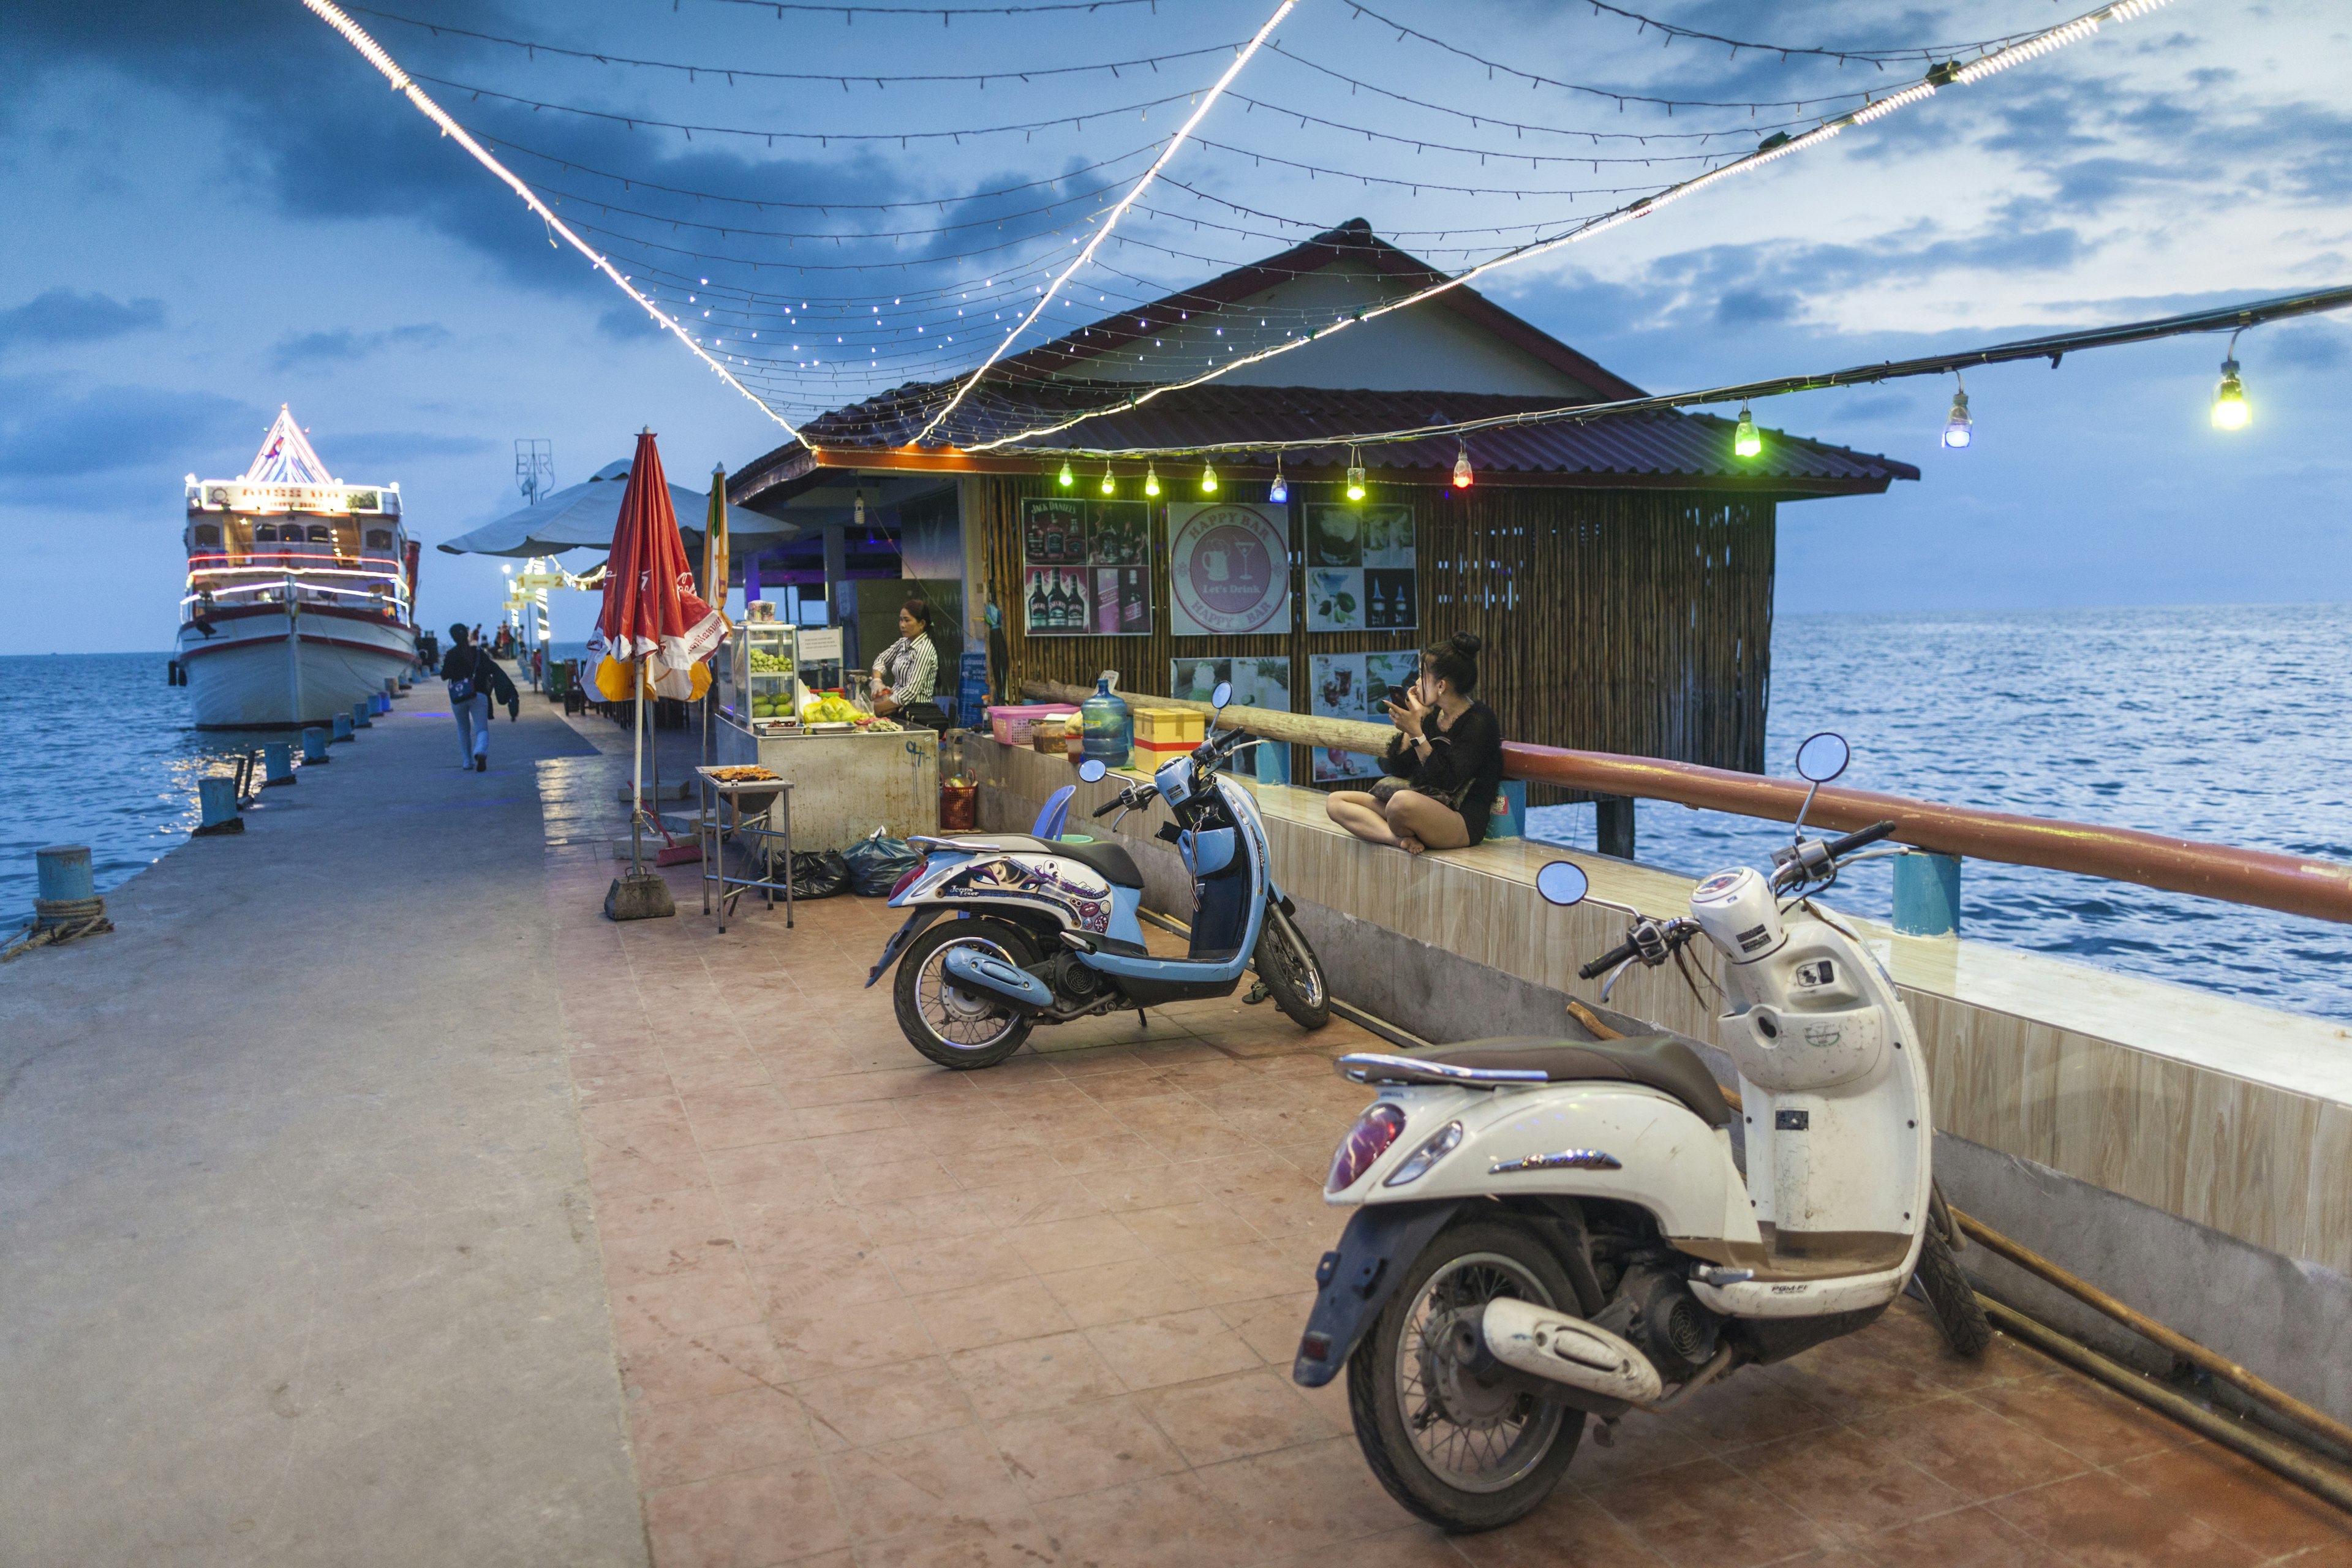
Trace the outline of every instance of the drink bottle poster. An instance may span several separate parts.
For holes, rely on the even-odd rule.
[[[1225,658],[1171,658],[1169,690],[1172,696],[1207,703],[1211,700],[1219,681],[1231,681],[1233,705],[1291,712],[1292,661],[1288,657],[1251,657]],[[1236,767],[1252,775],[1286,782],[1287,747],[1274,747],[1282,756],[1269,766],[1262,766],[1261,760],[1268,758],[1268,748],[1254,748],[1242,753]]]
[[[1307,629],[1311,632],[1412,629],[1418,625],[1417,553],[1413,511],[1408,503],[1310,504],[1306,507],[1306,546]]]
[[[1178,636],[1280,635],[1290,631],[1290,595],[1287,508],[1243,502],[1183,503],[1169,505],[1171,632]]]
[[[1024,502],[1022,597],[1024,630],[1031,636],[1145,636],[1153,630],[1150,575],[1150,509],[1146,502],[1033,497]]]

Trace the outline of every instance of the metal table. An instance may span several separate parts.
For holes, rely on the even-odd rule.
[[[791,784],[781,779],[729,781],[712,777],[712,767],[696,768],[699,789],[696,831],[701,855],[704,913],[713,913],[715,886],[719,932],[725,932],[730,901],[751,890],[761,890],[771,910],[782,891],[788,928],[794,924],[791,880]],[[724,856],[729,838],[750,839],[749,853],[764,874],[757,877],[729,876]],[[747,813],[741,809],[742,796],[772,796],[758,810]],[[775,880],[778,857],[775,842],[780,840],[783,879]]]

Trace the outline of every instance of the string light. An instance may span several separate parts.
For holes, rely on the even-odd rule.
[[[1760,455],[1762,445],[1759,435],[1752,420],[1748,407],[1744,402],[1740,408],[1734,434],[1733,445],[1736,455],[1744,458],[1752,458]]]
[[[1276,455],[1276,472],[1268,491],[1268,501],[1273,504],[1286,504],[1288,498],[1287,485],[1282,470],[1280,454]]]
[[[1959,383],[1940,437],[1942,447],[1954,450],[1968,448],[1972,445],[1972,426],[1969,412],[1969,403],[1963,382],[1956,371],[1956,382]]]
[[[1147,497],[1157,498],[1160,493],[1160,488],[1156,477],[1156,470],[1150,463],[1147,461],[1147,471],[1145,479],[1144,492]]]
[[[1365,469],[1361,465],[1360,453],[1351,447],[1349,465],[1346,471],[1346,496],[1349,501],[1361,501],[1366,496]]]
[[[2216,390],[2210,417],[2214,427],[2224,430],[2237,430],[2246,427],[2252,416],[2240,377],[2240,366],[2234,356],[2234,345],[2239,333],[2233,331],[2226,358],[2221,365],[2222,378]]]
[[[1456,489],[1467,489],[1474,483],[1474,476],[1470,458],[1466,449],[1466,444],[1460,444],[1457,449],[1457,458],[1453,468],[1452,482]]]
[[[1115,493],[1115,482],[1111,468],[1107,464],[1099,484],[1100,492],[1105,496],[1109,496]]]
[[[1214,494],[1218,488],[1218,479],[1213,465],[1204,461],[1199,487],[1204,494]]]
[[[1057,477],[1058,485],[1065,489],[1074,488],[1076,481],[1076,476],[1068,460],[1065,459],[1059,470]]]

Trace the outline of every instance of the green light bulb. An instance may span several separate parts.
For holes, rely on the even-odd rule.
[[[1074,487],[1076,481],[1075,475],[1066,458],[1060,468],[1057,478],[1057,482],[1062,489],[1068,489]]]
[[[1743,404],[1734,435],[1734,451],[1739,458],[1751,458],[1760,455],[1762,445],[1760,437],[1752,420],[1748,408]]]

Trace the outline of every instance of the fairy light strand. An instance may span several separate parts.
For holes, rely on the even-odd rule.
[[[1139,390],[1124,402],[971,446],[970,451],[985,451],[1059,433],[1091,416],[1140,405],[1172,391],[1204,384],[1244,366],[1260,363],[1343,331],[1466,286],[1490,272],[1581,242],[1683,199],[1725,179],[1746,173],[1832,140],[1865,112],[1874,120],[1933,96],[1935,83],[1924,80],[1862,110],[1829,121],[1802,134],[1769,144],[1736,161],[1591,219],[1565,233],[1530,242],[1426,288],[1345,316],[1303,338],[1269,345],[1195,376]],[[2037,56],[2094,36],[2099,20],[2120,20],[2145,15],[2166,0],[2117,0],[2115,4],[2060,25],[2012,47]],[[1986,76],[2000,68],[1998,53],[1979,63]]]
[[[1068,279],[1089,262],[1119,221],[1182,145],[1275,29],[1294,9],[1297,0],[1282,0],[1274,12],[1196,106],[1192,113],[1119,204],[1108,214],[1087,245],[1040,297],[1028,317],[1001,340],[980,366],[976,367],[917,436],[918,443],[931,433],[1019,336],[1050,305]]]
[[[421,89],[366,31],[329,0],[301,0],[307,8],[332,27],[422,113],[518,195],[553,233],[560,236],[721,378],[787,432],[788,438],[799,439],[799,430],[705,351],[679,323],[642,295],[604,258],[579,237],[523,181],[508,170]]]

